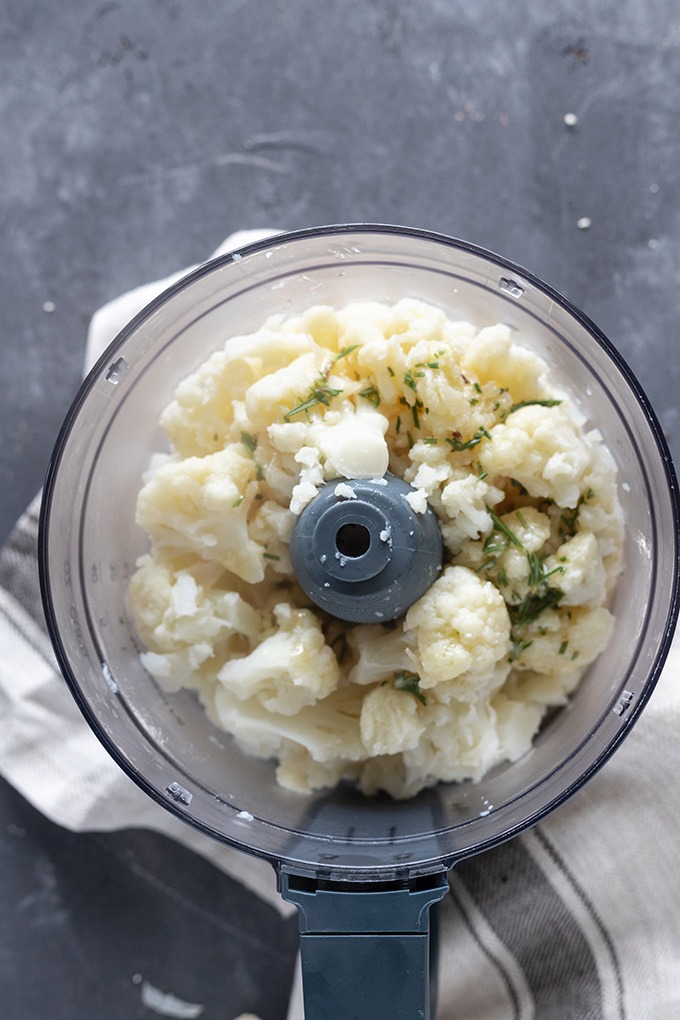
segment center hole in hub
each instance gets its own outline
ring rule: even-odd
[[[371,542],[371,535],[369,529],[362,524],[358,523],[346,523],[340,527],[336,535],[336,546],[339,553],[344,556],[350,558],[357,558],[363,556],[369,549]]]

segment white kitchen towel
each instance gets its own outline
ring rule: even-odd
[[[451,894],[442,902],[438,1020],[678,1020],[680,1016],[680,881],[676,849],[680,842],[680,813],[677,809],[680,761],[680,640],[676,639],[657,689],[636,728],[604,769],[563,807],[531,831],[502,846],[458,865],[451,874]],[[278,898],[271,867],[200,835],[144,795],[112,761],[88,728],[59,674],[45,630],[37,579],[37,525],[39,502],[37,497],[16,527],[0,558],[0,773],[50,819],[73,830],[107,830],[135,826],[158,830],[194,849],[283,912],[292,910]],[[88,336],[86,362],[89,367],[124,323],[182,273],[169,279],[141,287],[104,307],[93,318]],[[243,232],[228,239],[218,252],[239,247],[267,232]],[[298,980],[290,1003],[289,1020],[301,1020],[302,1010]]]

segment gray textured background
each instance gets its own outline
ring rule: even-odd
[[[133,286],[202,259],[231,231],[245,227],[293,228],[343,221],[393,222],[441,230],[498,251],[547,280],[585,310],[625,355],[655,406],[677,457],[679,453],[677,328],[680,310],[680,18],[675,0],[504,0],[348,0],[315,4],[298,0],[121,0],[96,4],[81,0],[0,0],[0,214],[1,220],[0,331],[0,541],[41,483],[56,432],[77,387],[88,319],[99,304]],[[206,1020],[253,1007],[268,1020],[282,1020],[295,933],[236,892],[207,866],[195,867],[183,903],[172,896],[172,874],[189,866],[186,854],[147,834],[73,838],[48,825],[10,790],[0,784],[0,998],[3,1020],[146,1017],[130,975],[145,968],[169,988],[178,972],[191,973],[187,996],[208,1004]],[[253,919],[245,941],[230,927],[229,912]],[[575,129],[564,124],[567,111],[579,116]],[[586,231],[576,227],[581,216],[593,221]]]
[[[263,226],[295,228],[332,222],[374,220],[439,229],[498,251],[541,276],[586,310],[627,358],[656,406],[676,452],[680,452],[675,396],[679,374],[674,337],[680,309],[680,197],[678,111],[680,96],[680,19],[671,0],[512,1],[357,0],[317,5],[295,0],[132,0],[95,4],[79,0],[4,0],[0,5],[0,209],[2,232],[0,371],[6,393],[0,412],[0,539],[40,484],[54,435],[76,388],[88,318],[98,305],[131,286],[202,259],[234,228]],[[576,129],[564,126],[565,112],[578,114]],[[593,220],[588,231],[575,226],[583,215]]]

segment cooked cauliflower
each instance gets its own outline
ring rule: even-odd
[[[219,563],[244,580],[254,584],[264,578],[263,548],[251,539],[248,530],[248,513],[256,492],[256,470],[254,462],[232,445],[223,450],[201,457],[190,457],[177,462],[171,461],[162,466],[140,492],[137,507],[137,522],[147,531],[153,542],[154,551],[162,556],[190,552],[201,558]]]
[[[480,463],[484,470],[494,475],[503,475],[513,478],[525,488],[531,496],[551,498],[559,507],[575,507],[581,494],[582,478],[590,463],[589,451],[574,422],[559,406],[548,407],[537,404],[519,408],[504,421],[491,428],[491,441],[485,444],[480,452]]]
[[[318,618],[311,611],[303,609],[292,610],[288,604],[283,603],[273,608],[277,631],[266,637],[244,658],[231,658],[217,672],[217,681],[240,700],[256,697],[267,710],[287,715],[291,715],[325,697],[337,686],[339,671],[335,656],[325,641]]]
[[[623,528],[614,461],[597,430],[587,431],[571,397],[553,385],[546,363],[505,326],[450,321],[443,310],[410,297],[390,306],[365,300],[339,309],[316,305],[294,316],[273,316],[253,335],[233,337],[180,383],[161,420],[171,447],[153,456],[139,493],[136,522],[150,535],[150,553],[141,558],[129,589],[130,605],[144,649],[140,660],[167,693],[190,688],[215,726],[230,733],[245,752],[277,761],[277,782],[301,794],[349,780],[369,795],[379,790],[405,798],[433,783],[477,780],[502,761],[515,761],[528,751],[546,713],[565,704],[587,667],[606,646],[614,622],[606,606],[620,572]],[[391,624],[344,624],[312,606],[293,575],[288,546],[295,520],[326,482],[334,482],[338,498],[353,499],[353,479],[380,479],[389,471],[411,484],[407,499],[416,514],[432,510],[439,520],[445,549],[443,569],[428,591]]]
[[[449,566],[424,595],[407,611],[404,628],[413,632],[420,672],[420,687],[424,689],[455,681],[455,694],[461,701],[470,702],[490,694],[489,683],[494,685],[499,681],[494,671],[497,663],[508,655],[510,647],[510,625],[507,608],[502,595],[491,582],[480,579],[474,572],[463,566]]]

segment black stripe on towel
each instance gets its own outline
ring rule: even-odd
[[[593,953],[576,921],[520,840],[516,839],[456,866],[457,873],[498,938],[504,943],[523,971],[534,1001],[536,1020],[603,1020],[602,990]]]

